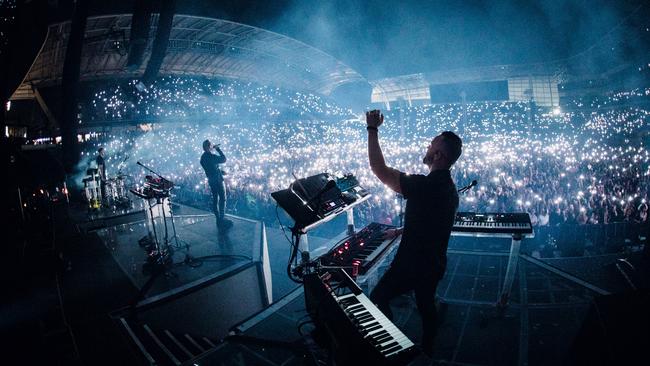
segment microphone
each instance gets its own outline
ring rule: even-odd
[[[477,185],[477,180],[473,180],[470,184],[458,190],[458,193],[464,193],[471,189],[473,187]]]
[[[143,166],[143,164],[141,162],[137,161],[137,163],[136,161],[137,165]]]

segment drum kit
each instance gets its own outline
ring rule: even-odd
[[[122,208],[129,208],[131,205],[131,201],[127,194],[126,183],[127,176],[120,174],[113,178],[107,179],[105,183],[105,188],[106,200],[109,207]]]
[[[86,171],[87,176],[82,181],[84,185],[84,190],[89,209],[94,210],[103,208],[122,209],[127,209],[131,207],[132,203],[128,195],[127,185],[126,181],[128,176],[120,173],[116,176],[102,181],[97,168],[91,168]]]

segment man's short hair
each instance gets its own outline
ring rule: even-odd
[[[454,164],[462,154],[462,141],[458,135],[451,131],[445,131],[440,134],[443,138],[443,142],[445,150],[447,157],[450,161],[450,166]]]
[[[204,151],[208,151],[210,147],[210,142],[207,138],[204,142],[203,140],[203,145],[202,143],[203,149]]]
[[[105,150],[103,149],[105,148],[101,147],[96,151],[99,153],[103,152]]]

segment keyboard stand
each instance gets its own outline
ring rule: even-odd
[[[512,239],[508,261],[506,272],[502,289],[498,301],[496,305],[499,310],[503,311],[508,305],[514,279],[516,272],[519,256],[521,243],[524,237],[524,234],[512,234]],[[530,236],[534,238],[534,234]]]

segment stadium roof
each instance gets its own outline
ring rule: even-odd
[[[175,15],[167,49],[159,74],[229,78],[262,83],[297,90],[313,92],[328,95],[340,85],[365,80],[360,74],[331,56],[313,47],[283,35],[251,26],[219,19],[182,15]],[[101,80],[106,78],[125,77],[142,77],[152,50],[153,36],[149,39],[142,64],[138,70],[127,70],[126,66],[132,14],[88,17],[81,62],[81,81]],[[45,42],[20,86],[14,93],[11,99],[30,99],[34,97],[33,88],[60,84],[71,21],[50,25]],[[158,14],[152,14],[152,35],[158,22]]]
[[[429,98],[429,87],[432,85],[465,83],[500,80],[507,80],[513,78],[540,76],[551,77],[558,82],[566,78],[564,66],[559,62],[551,62],[547,63],[514,65],[501,65],[470,68],[464,68],[399,76],[374,80],[370,82],[373,88],[372,95],[372,100],[376,102],[396,100],[400,98],[407,100]]]

